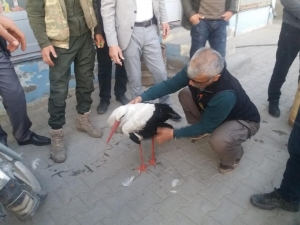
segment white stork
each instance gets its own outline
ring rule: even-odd
[[[141,165],[137,169],[141,172],[146,170],[146,166],[144,162],[143,153],[141,145],[141,140],[146,139],[152,138],[152,157],[148,164],[155,166],[154,145],[154,136],[157,132],[157,127],[168,127],[172,128],[171,124],[164,123],[169,119],[176,113],[169,105],[162,104],[138,103],[136,104],[130,104],[121,106],[114,110],[107,121],[109,125],[112,129],[106,143],[108,144],[111,138],[116,131],[120,132],[121,131],[131,139],[131,140],[139,145],[141,161]]]

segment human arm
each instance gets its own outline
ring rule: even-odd
[[[117,64],[122,65],[122,63],[121,59],[124,60],[121,49],[118,45],[118,42],[116,28],[116,17],[115,15],[116,11],[115,6],[116,8],[116,0],[102,0],[101,3],[101,13],[103,21],[105,34],[106,34],[106,38],[107,44],[109,47],[109,54],[113,62]]]
[[[188,85],[189,79],[187,75],[187,67],[184,67],[182,70],[173,77],[153,86],[143,93],[142,93],[140,97],[141,97],[143,102],[153,100],[164,96],[175,92]]]
[[[28,0],[26,0],[26,9],[30,25],[41,49],[42,49],[50,45],[51,45],[51,43],[46,33],[45,14],[44,6],[45,7],[44,1]]]
[[[299,19],[300,19],[300,1],[298,0],[281,0],[281,4],[283,5],[285,10],[286,10]]]
[[[55,50],[50,41],[48,37],[46,32],[45,13],[44,7],[45,7],[44,1],[28,0],[26,2],[26,9],[30,25],[37,40],[41,49],[42,56],[44,62],[51,66],[55,66],[51,58],[51,54],[53,57],[57,57]]]
[[[213,132],[221,123],[223,123],[233,108],[236,102],[236,94],[232,91],[225,91],[216,95],[209,101],[207,106],[205,109],[201,119],[199,122],[193,125],[178,129],[174,129],[174,137],[178,138],[187,137],[191,137]]]
[[[11,52],[15,51],[19,46],[21,43],[21,49],[24,51],[26,48],[26,40],[25,36],[21,30],[17,27],[13,20],[2,15],[0,15],[0,36],[4,38],[8,43],[7,49]]]
[[[226,3],[226,10],[224,14],[222,16],[225,21],[229,21],[229,20],[237,11],[237,0],[227,0]]]
[[[99,48],[103,48],[105,43],[105,41],[103,37],[104,32],[103,23],[101,12],[101,1],[99,0],[93,0],[93,6],[97,20],[98,25],[95,27],[94,32],[95,33],[94,36],[95,45]]]

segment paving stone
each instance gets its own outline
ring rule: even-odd
[[[209,214],[213,219],[218,221],[219,222],[223,225],[232,225],[233,221],[237,218],[238,215],[244,213],[245,211],[239,207],[239,206],[232,202],[226,199],[225,198],[222,202],[221,207],[216,210],[209,213]]]
[[[82,178],[87,185],[91,188],[94,188],[97,183],[98,183],[109,175],[115,174],[109,171],[107,167],[102,166],[100,167],[92,173],[91,174],[87,174],[84,176]]]
[[[139,225],[166,225],[168,224],[168,220],[156,211],[152,209],[150,209],[145,217],[144,217],[136,224]]]
[[[113,210],[119,210],[126,204],[130,201],[136,198],[136,194],[129,189],[124,187],[123,189],[119,189],[118,192],[116,192],[109,196],[104,197],[102,201],[109,207]]]
[[[37,212],[34,217],[42,215],[48,212],[52,209],[56,208],[60,208],[63,204],[62,202],[55,192],[49,192],[46,201],[42,204],[41,204],[37,211]]]
[[[180,180],[182,184],[173,188],[173,190],[175,190],[180,194],[190,201],[194,200],[194,196],[199,190],[204,189],[206,188],[205,184],[204,184],[191,176],[188,176],[181,180]]]
[[[225,175],[221,174],[218,175],[213,178],[219,181],[223,184],[224,184],[232,190],[235,190],[237,187],[241,179],[245,178],[248,176],[244,174],[243,174],[236,170],[234,170],[234,171],[230,173]]]
[[[227,199],[235,203],[245,210],[246,210],[251,207],[252,207],[250,203],[250,197],[255,194],[258,194],[258,192],[254,189],[253,188],[246,185],[240,184],[238,184],[236,190],[232,193],[225,196]]]
[[[187,217],[180,213],[178,213],[174,216],[176,217],[168,224],[171,225],[195,225],[197,225],[193,222]]]
[[[209,212],[212,210],[215,210],[217,207],[209,201],[198,194],[194,196],[194,200],[188,205],[181,208],[180,211],[189,218],[193,220],[196,224],[201,224],[201,221],[203,221],[203,217]]]
[[[220,175],[217,169],[209,164],[210,163],[205,163],[200,170],[193,173],[192,172],[192,176],[207,186],[210,186],[212,184],[213,180],[213,178]]]
[[[170,220],[174,217],[180,207],[188,204],[188,200],[185,199],[185,198],[178,194],[170,194],[169,196],[160,203],[156,203],[153,207],[165,217]]]
[[[248,155],[248,153],[246,153],[242,158],[237,168],[236,167],[236,171],[237,171],[244,174],[248,175],[252,169],[254,167],[258,164],[246,155]]]
[[[78,213],[75,217],[80,223],[81,225],[94,224],[100,221],[106,217],[109,217],[113,215],[113,214],[112,210],[107,207],[104,202],[100,200],[95,205],[85,212],[82,213]]]
[[[261,172],[266,174],[273,175],[274,173],[274,171],[278,170],[276,169],[280,169],[284,170],[285,169],[285,165],[279,164],[274,161],[271,160],[267,158],[264,158],[262,163],[258,166],[255,169]]]
[[[138,176],[136,176],[134,180],[130,186],[129,187],[132,191],[138,195],[141,195],[146,187],[147,187],[151,184],[155,183],[158,179],[150,173],[145,173]]]
[[[120,210],[118,211],[114,211],[112,216],[104,219],[102,220],[102,224],[107,225],[129,225],[133,224],[140,219],[136,214],[136,212],[131,210],[125,206]]]
[[[205,225],[223,225],[223,224],[218,222],[210,217],[211,216],[206,215],[204,218],[203,216],[202,223],[200,223],[198,224]]]
[[[277,209],[270,211],[266,210],[262,210],[254,207],[252,207],[248,210],[247,210],[245,214],[241,215],[238,216],[238,220],[239,219],[243,222],[248,225],[255,224],[261,225],[262,224],[269,220],[269,218],[275,217],[278,213],[279,210]]]
[[[88,206],[92,205],[96,202],[107,196],[108,196],[112,195],[113,191],[110,189],[101,181],[102,182],[97,183],[94,188],[87,192],[83,192],[79,194],[80,199]]]
[[[183,159],[184,159],[190,155],[189,153],[181,149],[177,150],[176,150],[166,153],[162,154],[162,158],[163,157],[167,160],[176,165],[179,165]]]
[[[274,189],[274,186],[272,182],[273,179],[276,174],[272,175],[274,176],[267,175],[267,176],[264,174],[254,169],[255,170],[252,170],[249,176],[243,179],[241,179],[241,183],[242,183],[252,188],[261,192],[269,192]]]
[[[154,183],[149,185],[149,188],[157,194],[163,198],[166,198],[168,196],[170,189],[171,191],[172,186],[172,182],[175,178],[168,173],[164,173],[158,181]]]
[[[284,211],[280,210],[278,214],[275,216],[268,219],[270,225],[273,224],[278,224],[295,225],[299,225],[300,223],[300,213],[296,213]]]
[[[37,221],[32,224],[36,225],[56,225],[55,221],[54,220],[50,214],[48,213],[46,214],[45,214]]]
[[[211,156],[205,153],[199,151],[199,152],[194,155],[192,155],[186,158],[185,160],[194,166],[198,168],[201,168],[205,162],[212,160],[213,160],[215,159]]]
[[[73,217],[72,218],[68,220],[67,225],[81,225],[80,222]]]
[[[50,212],[55,221],[60,224],[66,224],[68,220],[74,216],[75,215],[81,212],[85,212],[87,210],[87,206],[77,197],[73,197],[70,202],[63,206],[59,208],[52,209]]]
[[[164,173],[170,169],[174,168],[174,165],[172,163],[165,159],[161,157],[156,159],[156,166],[155,168],[153,167],[152,166],[147,168],[149,173],[153,174],[156,178],[161,178],[163,173]]]
[[[233,191],[229,188],[221,184],[222,183],[215,182],[209,187],[205,189],[201,189],[199,192],[200,196],[201,195],[208,200],[217,206],[221,204],[221,199],[227,194],[233,193],[231,192]]]
[[[127,188],[125,187],[123,187],[122,184],[123,181],[131,177],[133,174],[124,169],[119,169],[121,170],[116,171],[115,175],[113,177],[105,178],[103,181],[111,190],[115,192],[119,190],[123,190]],[[135,180],[134,180],[131,185],[134,185]],[[137,176],[136,181],[138,178]]]
[[[188,161],[182,160],[178,165],[176,168],[173,168],[183,177],[190,175],[192,173],[199,171],[199,169],[187,162]],[[169,172],[171,171],[169,170],[168,170]]]
[[[151,190],[149,188],[145,188],[147,189],[144,189],[142,194],[128,203],[127,206],[129,208],[140,216],[144,216],[147,212],[147,211],[153,204],[161,201],[162,200],[161,197],[156,194]]]
[[[70,201],[72,197],[76,196],[81,193],[84,192],[89,192],[89,187],[84,183],[82,179],[78,178],[69,184],[68,187],[64,188],[57,189],[55,192],[59,197],[61,201],[65,204]]]

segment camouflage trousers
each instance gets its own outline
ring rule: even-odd
[[[90,31],[82,35],[75,37],[71,36],[69,42],[69,49],[66,49],[55,47],[57,58],[52,57],[54,65],[53,67],[49,67],[50,91],[50,95],[48,105],[48,111],[50,115],[48,122],[49,126],[53,129],[60,129],[65,123],[65,115],[66,101],[69,87],[69,83],[72,78],[71,73],[71,65],[74,61],[74,67],[76,86],[76,96],[77,104],[76,108],[79,114],[83,114],[89,111],[92,103],[91,95],[94,90],[93,82],[94,76],[93,69],[94,71],[95,53],[91,33]]]

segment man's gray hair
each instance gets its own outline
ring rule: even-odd
[[[188,68],[188,76],[190,79],[194,79],[200,75],[205,76],[211,79],[212,78],[221,73],[224,67],[224,60],[220,54],[216,51],[210,48],[205,47],[198,50],[197,50],[190,61]]]

